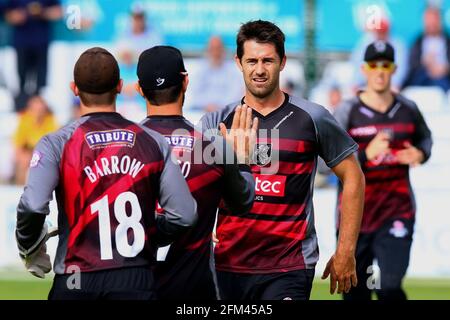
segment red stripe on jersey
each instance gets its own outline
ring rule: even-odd
[[[396,180],[394,184],[392,181],[380,181],[379,183],[375,183],[369,184],[366,187],[366,194],[371,195],[378,191],[386,192],[392,192],[404,194],[409,194],[411,190],[407,180],[406,178],[401,180]]]
[[[75,167],[75,165],[81,163],[80,156],[81,158],[80,146],[84,141],[84,132],[80,128],[74,132],[74,133],[70,140],[66,144],[61,158],[60,167],[60,175],[63,186],[64,194],[64,206],[69,226],[72,226],[76,220],[76,213],[82,210],[79,208],[75,208],[75,200],[78,196],[82,199],[82,194],[83,186],[80,185],[80,173],[79,168]],[[87,176],[85,180],[88,180]]]
[[[208,237],[202,239],[193,243],[191,243],[187,246],[186,247],[187,250],[197,250],[203,246],[210,243],[211,239],[211,232],[210,232]]]
[[[128,175],[124,175],[120,178],[106,190],[108,196],[109,204],[110,205],[113,203],[119,194],[130,189],[133,184],[139,183],[139,181],[148,177],[152,173],[156,172],[161,171],[162,167],[162,161],[146,164],[138,175],[134,178]],[[70,233],[68,239],[68,247],[72,247],[78,237],[83,231],[88,224],[98,217],[96,214],[92,214],[91,209],[89,204],[85,209],[75,225],[71,227]],[[91,203],[94,203],[99,200],[105,196],[104,192]],[[84,189],[82,192],[85,193]]]
[[[250,209],[250,213],[261,214],[271,215],[278,216],[299,216],[304,212],[305,204],[277,204],[261,202],[257,202],[255,201],[251,210]]]
[[[310,152],[314,150],[314,143],[310,141],[297,140],[291,139],[280,139],[262,138],[258,138],[256,143],[262,144],[266,143],[268,144],[272,144],[272,147],[278,150],[295,152],[300,153]]]
[[[220,238],[220,233],[229,233],[231,234],[236,233],[236,230],[244,230],[251,229],[256,232],[265,234],[266,240],[271,236],[277,236],[286,239],[287,244],[288,243],[293,240],[300,241],[305,239],[307,227],[307,220],[289,221],[281,221],[259,220],[254,224],[252,220],[249,226],[249,219],[235,216],[226,216],[227,222],[218,225],[217,233]]]
[[[253,164],[251,168],[253,173],[259,174],[260,173],[264,173],[264,170],[268,170],[269,168],[273,168],[278,170],[276,172],[272,172],[272,174],[283,174],[287,175],[298,174],[311,174],[314,168],[314,162],[310,161],[301,163],[293,162],[288,162],[280,161],[276,163],[272,163],[270,166],[262,167]]]
[[[213,169],[209,170],[206,172],[197,176],[187,180],[187,183],[191,192],[192,193],[212,183],[222,177],[223,174],[224,173],[217,169]]]

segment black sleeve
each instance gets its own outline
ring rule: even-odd
[[[214,145],[216,151],[221,153],[217,159],[223,164],[224,174],[223,179],[224,183],[223,190],[223,197],[226,207],[234,214],[245,214],[250,210],[253,204],[255,193],[255,183],[249,165],[239,164],[233,148],[220,136],[214,136],[214,139],[211,139]]]
[[[254,198],[255,182],[249,166],[245,165],[239,165],[227,164],[223,167],[225,171],[224,176],[224,186],[223,197],[226,207],[234,214],[245,214],[249,212],[253,205]]]
[[[413,145],[424,153],[424,159],[422,163],[425,163],[429,159],[431,155],[431,151],[433,143],[432,136],[431,132],[424,119],[422,114],[416,105],[415,107],[416,115],[416,119],[415,123],[416,125],[416,129],[413,138]]]
[[[45,215],[32,213],[28,212],[17,212],[16,239],[19,246],[25,249],[31,248],[38,240],[40,236],[46,217]]]

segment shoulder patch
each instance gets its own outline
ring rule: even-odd
[[[33,168],[37,166],[42,158],[42,153],[36,150],[35,152],[34,150],[30,163],[30,168]]]

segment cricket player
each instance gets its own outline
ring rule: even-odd
[[[357,93],[355,97],[336,108],[335,117],[359,145],[358,158],[364,172],[366,183],[364,213],[356,251],[358,286],[344,295],[344,299],[353,300],[370,300],[374,289],[380,300],[403,300],[407,298],[401,287],[402,280],[405,275],[408,266],[414,226],[416,206],[409,176],[409,168],[426,162],[431,155],[432,141],[431,133],[420,111],[414,102],[390,90],[392,77],[396,69],[394,48],[388,43],[381,40],[369,45],[366,49],[362,71],[367,80],[367,88]],[[380,278],[367,281],[374,276],[373,260],[377,260],[380,271]],[[337,214],[342,214],[342,190],[339,190]]]
[[[364,188],[364,177],[354,154],[358,146],[323,107],[297,97],[291,96],[281,91],[279,78],[286,62],[284,46],[285,37],[282,31],[272,22],[258,20],[242,24],[237,36],[237,50],[235,61],[243,75],[246,86],[246,93],[241,102],[233,102],[221,111],[205,115],[202,120],[203,130],[231,128],[236,105],[240,103],[249,106],[259,121],[258,135],[254,157],[254,163],[251,167],[255,180],[255,202],[249,213],[238,215],[224,206],[219,209],[215,255],[220,293],[223,299],[280,300],[305,300],[309,299],[319,253],[316,233],[314,225],[313,188],[318,156],[322,157],[343,183],[342,229],[336,251],[329,261],[323,276],[330,276],[330,291],[340,293],[348,290],[357,283],[354,256],[362,212]]]
[[[159,250],[166,253],[158,262],[155,269],[155,279],[158,298],[166,300],[215,300],[218,296],[212,250],[213,250],[212,235],[217,209],[221,200],[235,214],[245,214],[252,208],[254,197],[254,180],[248,163],[252,136],[256,137],[257,119],[250,127],[252,114],[249,108],[241,109],[237,114],[246,121],[240,121],[239,133],[245,135],[244,139],[236,139],[246,145],[236,148],[238,155],[235,158],[233,148],[223,149],[223,138],[212,141],[194,128],[194,125],[184,118],[182,111],[185,93],[188,87],[189,79],[184,64],[181,52],[176,48],[168,46],[157,46],[143,52],[139,59],[137,73],[139,79],[137,90],[146,99],[148,116],[141,124],[160,133],[165,137],[177,158],[190,190],[197,202],[199,219],[195,227],[167,248]],[[232,155],[228,162],[226,152]],[[208,158],[213,153],[219,157]],[[239,158],[244,160],[238,164]],[[240,150],[245,154],[239,154]]]

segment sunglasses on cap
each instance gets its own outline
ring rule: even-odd
[[[370,70],[380,69],[384,70],[391,71],[394,69],[395,65],[393,62],[387,61],[371,61],[365,63],[366,68]]]

